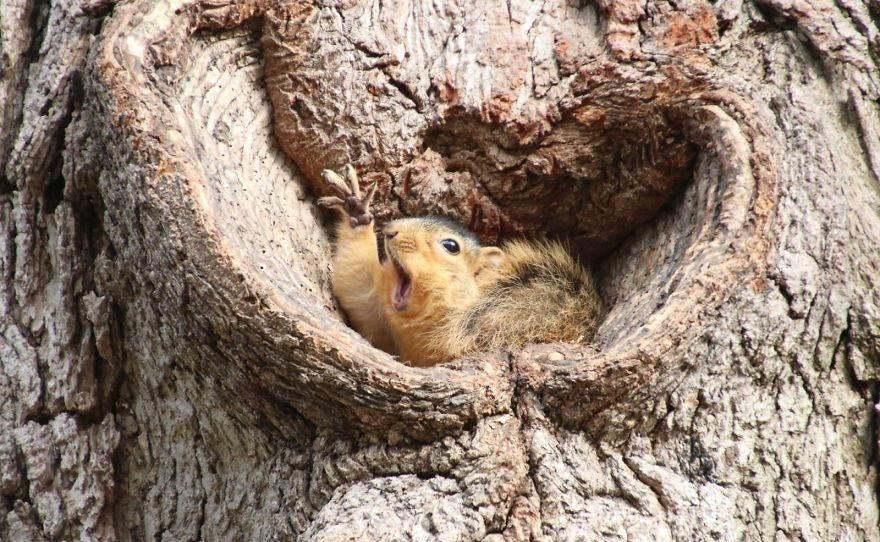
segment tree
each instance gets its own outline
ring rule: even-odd
[[[741,539],[878,540],[877,383],[880,361],[880,133],[877,2],[689,1],[459,2],[63,1],[4,0],[2,6],[0,237],[0,539],[223,539],[664,540]],[[459,219],[488,240],[523,234],[562,237],[596,270],[608,312],[591,344],[531,345],[522,350],[481,354],[432,369],[406,368],[347,329],[328,288],[330,246],[323,219],[313,205],[320,169],[350,162],[379,185],[378,218],[439,212]]]

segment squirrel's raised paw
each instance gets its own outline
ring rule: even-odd
[[[323,207],[339,209],[344,215],[351,227],[365,226],[370,224],[374,218],[368,210],[376,189],[376,183],[372,183],[363,195],[361,193],[356,172],[351,164],[347,164],[344,169],[345,179],[331,170],[323,170],[322,176],[325,181],[340,197],[331,196],[319,198],[317,204]]]

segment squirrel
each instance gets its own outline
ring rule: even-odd
[[[374,182],[362,194],[355,169],[350,164],[344,167],[345,179],[329,169],[322,172],[323,179],[338,195],[318,199],[319,206],[336,209],[343,215],[338,225],[333,258],[332,289],[352,326],[374,346],[399,357],[402,362],[426,368],[474,352],[522,346],[525,342],[579,342],[593,338],[602,308],[592,276],[557,242],[510,241],[499,247],[481,245],[476,236],[450,220],[434,216],[393,220],[383,228],[385,260],[380,262],[370,205],[377,186]]]

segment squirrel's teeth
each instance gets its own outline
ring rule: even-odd
[[[392,260],[397,276],[397,281],[393,296],[393,303],[395,310],[402,311],[406,309],[411,291],[411,286],[412,282],[409,276],[402,267],[396,260]]]

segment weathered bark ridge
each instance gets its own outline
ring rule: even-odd
[[[0,390],[0,538],[290,538],[627,539],[878,538],[875,384],[880,366],[880,260],[877,18],[863,5],[703,2],[501,3],[241,2],[13,3],[4,4],[0,217],[2,327]],[[318,171],[351,161],[380,186],[379,217],[438,212],[470,224],[487,239],[527,234],[565,237],[596,268],[609,312],[591,345],[536,345],[517,352],[488,353],[429,370],[406,368],[346,328],[328,290],[329,241],[312,204]]]

